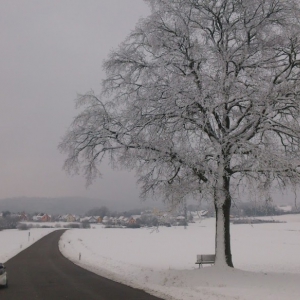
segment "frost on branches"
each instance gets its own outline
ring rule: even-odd
[[[114,163],[137,171],[144,196],[153,192],[161,193],[172,201],[180,201],[190,195],[213,200],[216,212],[216,265],[233,266],[231,255],[229,217],[232,198],[240,185],[257,182],[257,188],[267,189],[275,183],[284,187],[291,184],[295,186],[299,183],[300,93],[300,54],[299,27],[300,14],[298,1],[279,0],[147,0],[153,11],[148,18],[140,20],[135,29],[117,50],[112,52],[104,64],[107,76],[103,83],[103,89],[100,97],[90,93],[78,97],[78,105],[83,108],[59,146],[62,151],[68,154],[64,167],[69,171],[83,170],[88,182],[98,175],[98,168],[105,154]]]

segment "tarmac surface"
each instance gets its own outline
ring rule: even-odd
[[[0,299],[7,300],[59,300],[63,299],[78,300],[144,300],[163,300],[154,296],[148,294],[141,290],[135,289],[116,282],[112,281],[88,271],[72,263],[61,254],[58,248],[58,241],[65,230],[59,230],[51,233],[40,240],[11,259],[5,264],[8,272],[8,288],[0,288]]]

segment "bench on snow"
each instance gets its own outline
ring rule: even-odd
[[[199,264],[199,268],[204,264],[209,264],[213,265],[215,262],[215,254],[203,254],[201,255],[197,255],[197,260],[195,264]]]

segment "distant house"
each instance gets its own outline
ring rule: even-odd
[[[35,221],[39,222],[41,219],[43,215],[44,214],[36,214],[38,215],[34,215],[32,218],[33,221]]]
[[[102,223],[102,219],[101,216],[94,216],[95,220],[96,218],[96,223]]]
[[[93,216],[90,217],[88,222],[91,223],[97,223],[97,219]]]
[[[109,217],[108,216],[104,216],[102,220],[102,223],[105,224],[109,223]]]
[[[127,221],[127,223],[131,225],[134,224],[140,224],[141,222],[141,215],[134,215],[130,217]]]
[[[117,224],[120,225],[125,225],[127,221],[127,218],[123,217],[125,216],[121,216],[117,218]]]
[[[42,222],[51,222],[51,215],[46,214],[42,213],[39,214],[32,217],[33,221]]]
[[[44,214],[41,219],[41,222],[51,222],[51,215],[45,214]]]
[[[84,218],[80,218],[80,222],[83,223],[84,222],[88,222],[90,217],[82,217]]]
[[[67,214],[65,215],[60,215],[58,218],[59,221],[66,222],[76,222],[80,220],[80,217],[72,214]]]
[[[66,222],[76,222],[76,216],[71,214],[67,214],[69,215],[66,215]]]
[[[81,218],[80,221],[81,223],[85,222],[90,223],[100,223],[99,221],[99,217],[101,220],[101,217],[88,216],[88,217]]]
[[[23,212],[22,214],[21,212],[19,219],[20,217],[20,221],[29,221],[29,219],[28,215]]]
[[[132,215],[128,220],[127,222],[130,224],[140,224],[141,222],[141,215]]]
[[[136,224],[137,222],[135,221],[137,220],[132,217],[130,217],[128,221],[128,224]]]

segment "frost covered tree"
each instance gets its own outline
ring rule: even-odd
[[[152,9],[149,17],[140,20],[135,29],[116,50],[112,52],[104,64],[107,76],[103,83],[102,93],[98,96],[91,92],[78,97],[78,104],[82,109],[58,147],[68,155],[64,168],[70,172],[82,170],[89,182],[98,176],[100,163],[106,155],[113,164],[136,170],[144,196],[153,192],[162,194],[171,201],[182,201],[189,196],[213,200],[216,213],[216,265],[233,266],[230,243],[230,209],[232,200],[240,188],[250,184],[258,189],[267,190],[276,184],[284,187],[298,184],[300,177],[299,169],[300,65],[300,13],[298,1],[288,0],[146,0]]]

